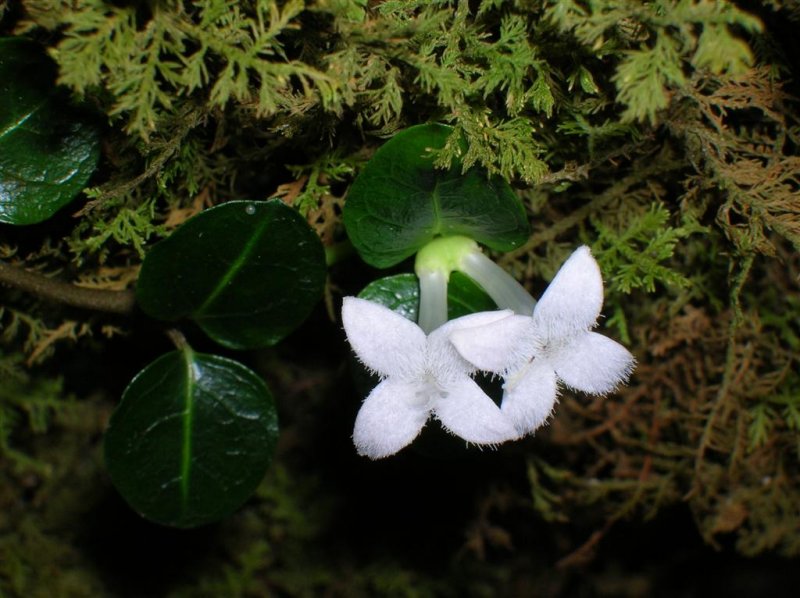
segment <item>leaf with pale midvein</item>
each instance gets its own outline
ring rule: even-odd
[[[229,202],[209,209],[190,219],[169,237],[152,248],[145,257],[136,288],[137,300],[143,311],[154,318],[165,320],[191,318],[214,340],[227,347],[242,349],[272,345],[282,339],[305,319],[321,296],[326,274],[324,250],[318,236],[298,213],[278,200],[264,202],[246,201]]]
[[[271,462],[278,434],[277,413],[271,393],[261,378],[238,362],[218,356],[196,353],[187,348],[163,355],[142,370],[129,384],[111,418],[104,442],[106,464],[113,483],[125,500],[143,516],[161,524],[179,527],[195,527],[221,519],[239,507],[254,491]]]

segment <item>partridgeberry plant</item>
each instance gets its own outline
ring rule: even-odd
[[[629,378],[636,360],[618,343],[593,331],[604,301],[601,271],[587,246],[579,247],[563,265],[537,304],[521,284],[483,253],[469,231],[480,231],[485,242],[501,245],[508,240],[492,224],[493,211],[465,213],[455,209],[443,217],[440,182],[448,176],[435,174],[429,153],[417,151],[412,160],[405,139],[414,143],[431,132],[441,135],[440,128],[423,126],[400,134],[382,148],[361,176],[378,184],[391,180],[397,189],[425,187],[419,181],[430,181],[424,193],[414,190],[405,197],[393,190],[391,206],[384,202],[381,188],[372,196],[360,193],[367,186],[355,184],[345,212],[345,220],[359,224],[348,232],[365,259],[382,266],[387,255],[407,255],[413,239],[427,239],[424,244],[417,241],[415,267],[418,289],[417,323],[365,298],[346,297],[341,313],[349,344],[362,364],[382,379],[365,400],[356,418],[353,439],[359,454],[378,459],[396,453],[414,440],[432,414],[446,430],[475,445],[494,445],[530,434],[546,422],[557,400],[559,381],[573,389],[604,396]],[[449,319],[449,279],[453,271],[468,275],[498,308]],[[402,214],[402,234],[397,237],[373,237],[353,216],[348,217],[348,208],[384,224]],[[514,195],[475,169],[469,172],[474,190],[485,180],[505,214],[515,213]],[[480,371],[503,378],[503,393],[499,407],[471,377]],[[395,152],[406,160],[403,170],[392,167]],[[416,174],[415,180],[403,180],[403,172]]]
[[[115,488],[139,514],[167,525],[189,527],[217,520],[247,500],[246,511],[209,534],[182,536],[216,549],[141,553],[169,566],[169,591],[184,596],[269,592],[315,596],[333,578],[341,594],[375,594],[375,588],[409,586],[408,593],[466,593],[490,580],[500,596],[529,580],[553,578],[549,559],[531,559],[516,531],[531,520],[579,520],[598,529],[537,524],[536,545],[564,549],[586,533],[587,544],[559,558],[559,571],[596,554],[595,572],[621,560],[610,545],[595,551],[604,530],[640,512],[648,520],[684,504],[706,543],[748,555],[800,556],[800,212],[800,145],[793,24],[800,22],[800,2],[501,0],[82,0],[0,0],[0,520],[0,595],[112,595],[105,582],[119,576],[99,562],[93,528],[105,528],[133,554],[141,544],[94,506]],[[445,579],[410,570],[403,549],[419,543],[391,542],[391,520],[441,554],[420,511],[440,515],[430,499],[450,474],[464,484],[445,499],[457,506],[436,529],[464,532],[466,555]],[[332,321],[345,288],[345,322],[357,384],[369,368],[375,376],[343,410],[341,378],[345,334],[318,309],[310,325],[292,333],[322,296],[323,284]],[[424,479],[438,465],[404,457],[466,444],[480,445],[439,477]],[[390,548],[374,564],[370,533],[330,543],[330,521],[350,529],[355,524],[380,530]],[[369,518],[370,488],[389,470],[396,485],[379,509],[386,519]],[[492,567],[471,566],[505,530],[516,546],[513,558],[491,553]],[[631,386],[601,401],[633,368],[632,355],[601,333],[625,345],[638,360]],[[115,568],[154,569],[111,551]],[[495,505],[524,503],[531,507],[496,519]],[[175,347],[161,348],[163,329],[180,330]],[[405,456],[377,466],[362,459],[399,452]],[[402,488],[424,487],[417,511]],[[366,265],[350,259],[344,229]],[[167,589],[124,587],[127,593],[153,595]],[[384,361],[368,368],[370,346]],[[648,567],[657,585],[665,569]],[[501,453],[484,450],[506,441]]]

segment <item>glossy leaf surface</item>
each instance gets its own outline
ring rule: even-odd
[[[277,415],[273,399],[265,383],[253,372],[238,362],[217,356],[195,353],[187,349],[165,354],[146,367],[131,381],[111,418],[105,438],[105,456],[107,467],[114,485],[132,507],[145,517],[159,523],[179,527],[194,527],[218,520],[235,510],[255,491],[271,461],[278,435]]]
[[[506,182],[496,177],[490,177],[481,169],[473,168],[462,175],[459,163],[447,171],[435,168],[430,150],[443,147],[451,132],[451,127],[433,124],[412,127],[398,134],[380,148],[353,184],[348,194],[343,216],[349,237],[364,260],[371,265],[382,268],[391,266],[410,256],[437,236],[465,235],[495,250],[508,251],[520,246],[528,237],[529,227],[523,206]]]
[[[358,296],[385,306],[413,321],[417,321],[419,302],[419,285],[416,275],[408,273],[385,277],[373,281],[362,290]],[[452,272],[448,284],[448,318],[452,319],[477,312],[494,310],[498,308],[488,295],[474,282],[468,277],[458,272]]]
[[[55,87],[55,68],[36,43],[20,38],[0,38],[0,222],[22,225],[37,223],[49,218],[70,201],[83,189],[96,166],[99,155],[99,134],[96,124],[70,105],[67,97]]]
[[[240,201],[226,203],[207,210],[190,219],[168,238],[154,246],[146,256],[137,283],[137,300],[143,311],[155,318],[165,320],[192,318],[214,340],[227,347],[242,349],[271,345],[282,339],[305,319],[321,296],[326,274],[324,251],[318,236],[298,213],[278,200],[264,202]]]

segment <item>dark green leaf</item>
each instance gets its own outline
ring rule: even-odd
[[[417,277],[413,274],[407,273],[386,277],[373,281],[359,293],[359,297],[381,304],[415,322],[417,321],[419,302],[419,286]],[[452,319],[477,312],[494,310],[498,307],[485,292],[474,282],[468,277],[458,272],[451,272],[448,287],[448,318]]]
[[[187,317],[194,319],[211,338],[225,346],[240,349],[271,345],[282,339],[305,319],[322,294],[326,273],[324,250],[318,237],[299,213],[277,200],[264,202],[231,202],[209,209],[190,219],[167,239],[159,243],[146,255],[137,284],[137,299],[144,312],[157,319],[171,320]]]
[[[54,66],[35,43],[21,38],[0,38],[0,222],[23,225],[36,223],[47,219],[69,202],[83,189],[96,166],[99,155],[99,138],[97,126],[82,113],[69,105],[68,98],[54,87],[55,75]]]
[[[495,250],[510,251],[525,242],[530,232],[523,206],[506,182],[496,177],[489,177],[482,169],[474,168],[463,174],[458,163],[449,172],[434,168],[434,158],[429,150],[442,148],[451,133],[451,128],[443,125],[418,125],[399,133],[379,149],[353,184],[348,194],[343,216],[350,240],[366,262],[377,267],[389,267],[412,255],[436,236],[465,235]]]
[[[111,418],[105,438],[105,460],[113,483],[129,504],[142,515],[158,523],[180,527],[194,527],[218,520],[235,510],[253,493],[271,462],[278,434],[276,409],[268,388],[257,375],[238,362],[217,356],[195,353],[188,349],[165,354],[146,367],[131,381]]]

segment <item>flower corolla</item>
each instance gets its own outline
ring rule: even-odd
[[[418,325],[382,305],[354,297],[345,297],[342,310],[342,320],[348,340],[358,359],[370,370],[378,374],[382,379],[364,401],[355,421],[353,440],[359,454],[378,459],[394,454],[412,442],[420,432],[431,415],[438,419],[445,429],[471,443],[482,445],[493,445],[517,438],[519,434],[510,420],[470,376],[477,369],[458,354],[448,340],[451,334],[477,326],[482,327],[512,315],[510,310],[474,314],[450,321],[426,335]]]
[[[504,377],[504,393],[501,409],[513,422],[519,434],[524,435],[534,431],[547,420],[556,402],[559,380],[569,387],[592,394],[602,395],[610,392],[629,377],[635,362],[633,356],[620,344],[591,330],[596,324],[603,302],[603,283],[600,270],[588,247],[584,246],[576,250],[562,266],[535,307],[531,316],[511,315],[481,325],[451,330],[450,341],[462,357],[479,369]]]

